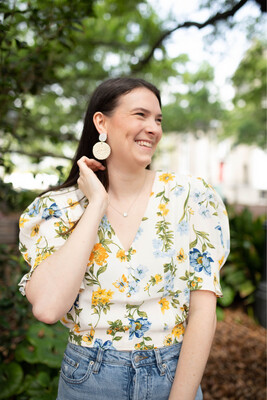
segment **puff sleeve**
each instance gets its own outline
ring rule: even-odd
[[[63,194],[55,192],[49,192],[43,196],[35,199],[23,213],[20,218],[19,225],[20,229],[19,240],[19,248],[24,258],[31,268],[29,272],[23,276],[19,284],[19,291],[25,296],[25,287],[26,283],[31,277],[35,269],[39,264],[62,246],[65,242],[70,234],[68,231],[72,225],[70,218],[71,205],[68,204],[68,198]]]
[[[190,248],[189,253],[190,265],[189,269],[190,275],[190,290],[206,290],[213,291],[217,297],[222,297],[222,292],[220,282],[220,276],[219,272],[226,260],[228,256],[230,248],[230,242],[229,225],[226,208],[219,195],[216,191],[201,178],[192,178],[190,186],[189,206],[190,224]]]

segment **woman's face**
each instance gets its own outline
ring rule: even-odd
[[[115,162],[124,166],[134,167],[139,166],[145,167],[151,163],[151,158],[162,135],[162,129],[161,122],[162,118],[161,109],[157,98],[153,92],[146,88],[137,88],[126,94],[121,96],[117,106],[110,117],[105,117],[106,130],[108,137],[107,141],[111,148],[111,154],[107,160],[107,164]]]

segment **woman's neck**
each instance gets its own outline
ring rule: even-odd
[[[135,194],[141,190],[142,186],[145,186],[145,182],[147,179],[149,173],[150,175],[150,171],[144,168],[141,168],[135,171],[131,170],[125,170],[111,167],[113,166],[108,166],[109,184],[109,189],[108,191],[111,196],[116,199],[119,200],[130,198]]]

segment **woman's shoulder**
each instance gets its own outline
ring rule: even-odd
[[[182,173],[163,170],[157,170],[156,173],[157,179],[164,184],[167,184],[171,186],[177,186],[175,185],[184,186],[193,185],[193,186],[197,185],[201,185],[201,182],[204,182],[203,178],[193,176],[190,174],[182,174]]]
[[[24,211],[22,214],[22,217],[26,216],[33,218],[38,218],[40,215],[42,219],[46,219],[45,215],[49,216],[54,215],[52,216],[62,215],[62,212],[70,208],[73,208],[77,205],[84,200],[84,196],[77,186],[71,186],[67,188],[63,188],[56,190],[51,190],[44,193],[36,197],[28,207]]]
[[[68,198],[72,198],[76,200],[76,201],[80,201],[84,196],[80,189],[79,189],[77,185],[74,185],[66,188],[62,188],[55,190],[50,190],[39,196],[34,200],[41,199],[54,199],[60,201],[64,201]]]

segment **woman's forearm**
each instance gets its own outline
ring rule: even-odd
[[[215,306],[199,308],[191,312],[183,341],[183,342],[174,381],[170,395],[169,400],[194,400],[203,375],[209,354],[213,339],[216,327],[216,301]],[[216,297],[210,291],[209,295]],[[214,298],[211,302],[214,302]]]
[[[105,212],[106,206],[105,201],[89,204],[75,229],[62,247],[39,265],[34,272],[30,281],[27,282],[26,289],[26,296],[33,306],[33,313],[36,318],[46,323],[54,323],[62,317],[71,307],[77,295],[86,270],[90,254],[94,245],[100,221]]]

